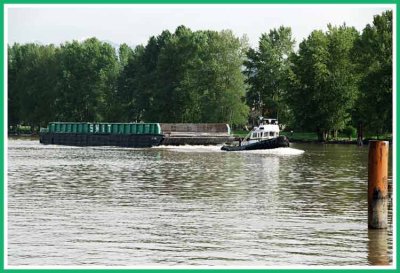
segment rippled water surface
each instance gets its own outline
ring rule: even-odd
[[[78,266],[236,266],[355,265],[390,264],[392,260],[392,227],[385,231],[367,231],[367,147],[360,148],[350,145],[291,144],[291,148],[249,152],[221,152],[218,147],[161,147],[145,149],[97,147],[42,146],[36,140],[8,140],[8,265],[47,266],[59,265]]]

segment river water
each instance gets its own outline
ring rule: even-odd
[[[214,146],[161,147],[142,149],[107,147],[87,147],[45,146],[33,140],[8,139],[8,266],[128,266],[133,267],[156,266],[242,267],[287,266],[350,266],[387,265],[392,263],[392,210],[389,206],[390,227],[383,231],[369,231],[367,227],[367,162],[368,148],[344,145],[291,144],[291,148],[248,152],[223,152]],[[389,186],[392,182],[391,163],[389,173]]]

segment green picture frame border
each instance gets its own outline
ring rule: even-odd
[[[3,174],[0,179],[0,193],[2,204],[0,211],[0,220],[1,218],[0,231],[1,235],[0,242],[0,253],[2,256],[0,260],[0,272],[16,272],[20,273],[31,272],[80,272],[125,272],[130,271],[139,272],[154,273],[170,271],[174,271],[182,273],[191,272],[201,273],[220,272],[280,272],[278,273],[302,271],[318,272],[322,271],[331,273],[339,271],[352,272],[370,272],[371,270],[389,272],[398,272],[399,250],[399,242],[393,240],[393,255],[396,255],[396,268],[384,269],[371,267],[371,269],[360,269],[338,268],[333,269],[330,267],[326,269],[303,268],[299,269],[239,269],[180,269],[172,268],[148,269],[116,269],[112,268],[96,269],[75,269],[69,267],[65,269],[5,269],[5,251],[4,247],[5,229],[5,222],[4,220],[6,203],[5,202],[5,186],[4,175],[7,171],[5,168],[5,141],[7,137],[6,124],[4,112],[5,110],[5,73],[6,65],[4,64],[5,56],[5,48],[4,44],[5,38],[5,13],[5,5],[10,4],[305,4],[396,4],[396,45],[398,41],[399,23],[397,19],[399,12],[399,1],[395,0],[247,0],[157,0],[69,0],[0,0],[0,19],[2,23],[1,32],[1,47],[0,61],[2,64],[0,71],[2,76],[0,77],[1,91],[0,102],[3,107],[0,123],[1,131],[0,142],[1,140],[0,153],[3,155],[0,160],[3,171]],[[397,45],[396,47],[396,59],[393,61],[396,68],[395,78],[396,80],[395,93],[399,86],[398,77],[398,62],[399,50]],[[397,159],[399,154],[397,145],[399,137],[398,134],[397,121],[396,123],[393,141],[396,145],[396,153],[392,155]],[[398,120],[399,116],[396,108],[399,103],[399,97],[396,93],[396,104],[393,115]],[[397,182],[397,172],[400,162],[396,160],[396,171],[393,172],[393,182]],[[399,214],[399,201],[392,207],[396,209],[396,215],[392,215],[397,219]],[[398,197],[400,187],[396,186],[396,196]],[[397,221],[395,221],[396,225],[396,239],[398,236]]]

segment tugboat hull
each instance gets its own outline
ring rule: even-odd
[[[226,151],[237,151],[252,150],[256,150],[271,149],[283,147],[289,147],[289,141],[287,137],[285,136],[280,136],[275,138],[264,140],[258,142],[240,146],[224,146],[220,149]]]

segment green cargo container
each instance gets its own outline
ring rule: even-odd
[[[76,123],[68,122],[50,122],[47,128],[48,132],[53,133],[63,133],[104,134],[161,134],[161,128],[160,124],[156,123],[88,123],[80,122]]]
[[[118,125],[116,124],[111,124],[111,129],[110,133],[115,134],[118,132]]]

